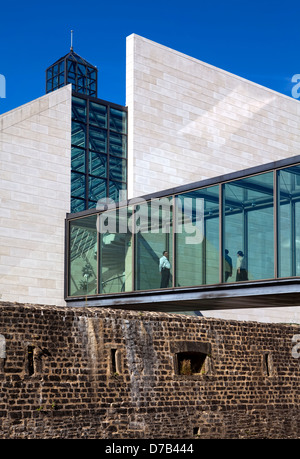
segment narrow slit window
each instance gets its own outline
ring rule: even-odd
[[[28,372],[29,376],[31,376],[33,375],[35,370],[34,369],[34,346],[28,346],[27,351],[27,358]]]

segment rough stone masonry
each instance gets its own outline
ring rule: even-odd
[[[203,438],[207,439],[270,438],[300,438],[300,355],[298,351],[299,325],[230,321],[174,314],[137,312],[96,308],[68,308],[39,305],[26,305],[2,302],[0,306],[0,439],[46,439],[50,438],[75,439],[81,438],[96,439],[180,439]]]

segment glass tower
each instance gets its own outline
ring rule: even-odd
[[[72,128],[71,151],[71,212],[78,212],[95,207],[99,199],[111,198],[116,202],[121,198],[126,200],[127,180],[127,108],[107,101],[97,99],[98,77],[98,72],[97,68],[78,55],[71,47],[70,52],[46,69],[46,94],[69,84],[72,84]],[[120,197],[121,190],[124,194]]]

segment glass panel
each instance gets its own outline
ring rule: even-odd
[[[278,218],[278,239],[279,243],[278,252],[279,264],[278,275],[281,277],[300,276],[300,236],[299,232],[300,214],[300,166],[294,166],[277,172],[278,174],[279,203]]]
[[[58,86],[58,78],[56,75],[53,79],[53,87],[55,90]]]
[[[90,126],[89,133],[89,145],[90,149],[105,153],[107,152],[107,132],[104,130],[91,127]]]
[[[71,213],[80,212],[84,210],[85,210],[85,200],[81,199],[73,198],[72,196],[71,201]]]
[[[92,295],[97,293],[97,236],[96,215],[72,221],[70,223],[69,272],[69,296],[73,296]]]
[[[52,79],[47,81],[46,91],[48,92],[52,91]]]
[[[90,102],[89,109],[89,119],[90,123],[94,124],[102,128],[106,128],[107,126],[107,107],[93,102]]]
[[[110,129],[116,131],[120,133],[126,133],[126,128],[127,122],[126,124],[127,118],[127,114],[126,112],[111,108],[110,111]]]
[[[231,281],[238,281],[258,279],[274,278],[274,243],[273,172],[270,172],[256,176],[234,181],[224,185],[224,249],[228,250],[228,254],[233,260],[233,269],[232,274],[229,278],[225,273],[225,268],[229,266],[225,261],[225,252],[224,255],[224,280]]]
[[[126,161],[116,157],[110,156],[109,161],[109,176],[111,180],[124,181],[126,181],[126,175],[127,177],[126,170]]]
[[[89,152],[89,174],[94,175],[100,177],[106,177],[107,175],[107,155],[105,155],[93,152]]]
[[[72,121],[72,136],[71,143],[74,145],[79,146],[84,148],[85,146],[85,136],[86,132],[85,125]]]
[[[76,84],[76,74],[71,72],[69,72],[67,76],[67,80],[68,84],[72,84],[74,85],[73,89],[75,88]]]
[[[106,183],[106,179],[97,178],[93,177],[89,177],[89,199],[93,201],[97,201],[102,198],[106,197],[107,193],[106,192],[107,185]]]
[[[61,87],[64,83],[64,75],[62,72],[59,76],[59,84]]]
[[[176,196],[176,286],[187,286],[219,283],[219,186],[214,186],[208,188],[192,191]]]
[[[136,206],[133,218],[133,232],[136,233],[136,271],[135,275],[136,286],[136,290],[144,290],[172,287],[173,234],[172,221],[172,215],[173,211],[172,206],[173,200],[171,196],[170,198],[163,198]],[[166,258],[162,259],[165,251]],[[160,269],[162,262],[164,269]]]
[[[76,121],[79,121],[86,122],[86,101],[87,100],[76,97],[72,97],[72,119]]]
[[[57,75],[58,73],[58,65],[57,64],[53,66],[53,75]]]
[[[71,175],[71,195],[74,197],[79,197],[84,199],[85,197],[85,175],[77,173],[78,172],[72,172]]]
[[[46,73],[46,78],[47,80],[51,78],[52,78],[52,67],[48,69]]]
[[[127,154],[126,149],[126,136],[124,136],[120,134],[115,134],[110,132],[110,154],[121,157],[126,157]]]
[[[130,221],[132,212],[130,208],[123,208],[105,212],[99,215],[98,227],[100,234],[100,262],[99,266],[100,278],[100,284],[99,291],[102,293],[107,293],[128,291],[132,291],[132,258],[133,254],[132,247],[132,233],[128,223]]]
[[[68,73],[72,72],[72,73],[76,74],[76,62],[75,62],[71,60],[67,60],[67,65]]]
[[[78,172],[85,173],[85,150],[76,147],[72,147],[71,152],[71,169]]]
[[[116,202],[122,201],[127,199],[127,187],[126,183],[109,181],[109,198]]]
[[[86,74],[86,67],[82,64],[78,64],[78,74],[81,75],[85,76]]]

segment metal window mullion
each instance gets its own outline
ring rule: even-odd
[[[88,202],[89,204],[89,102],[90,101],[86,100],[86,121],[85,125],[86,129],[85,138],[86,145],[85,146],[85,175],[86,179],[85,188],[85,201],[86,205],[85,206],[87,210],[89,207]]]
[[[278,278],[280,270],[279,246],[280,240],[280,189],[279,185],[280,175],[280,171],[275,171],[273,171],[273,175],[274,173],[273,179],[274,189],[273,193],[274,199],[273,205],[274,213],[274,267],[274,275],[275,279]]]
[[[224,217],[224,200],[223,185],[219,183],[219,282],[222,283],[223,281],[223,273],[224,253]]]

